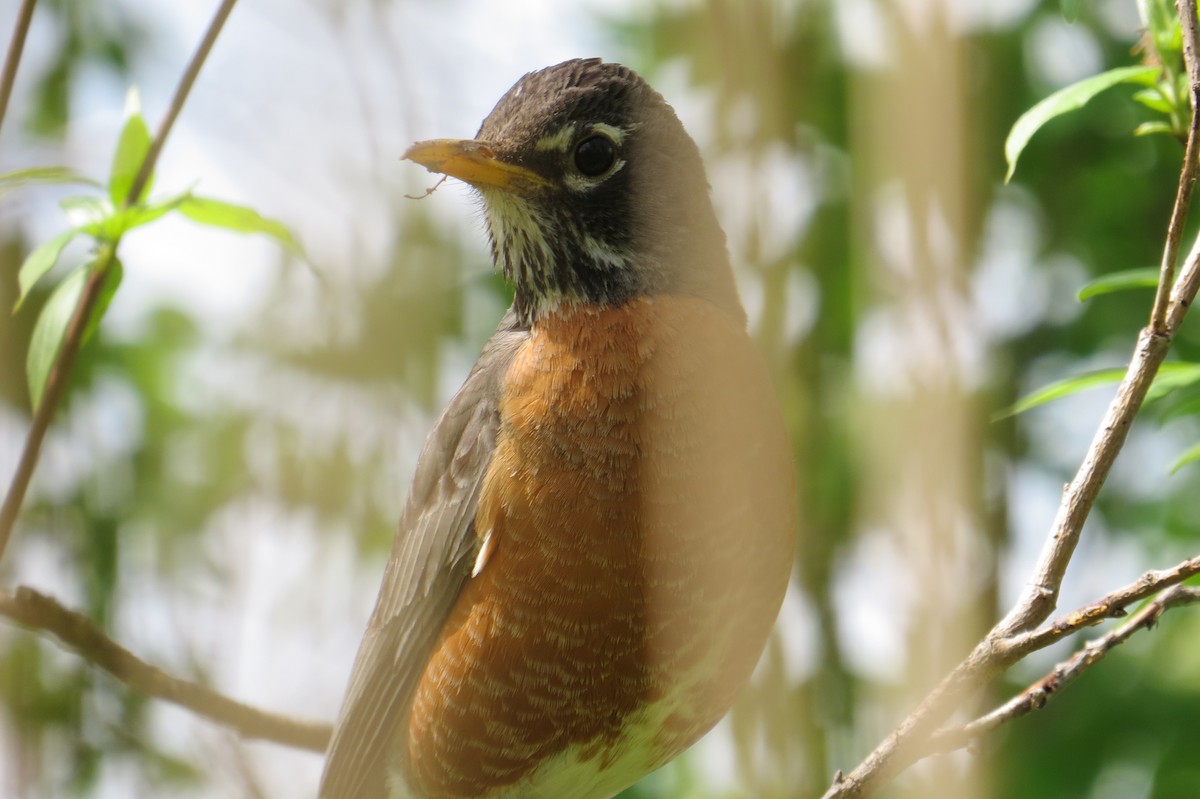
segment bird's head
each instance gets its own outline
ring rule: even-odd
[[[430,169],[471,183],[481,193],[495,263],[514,284],[516,312],[528,323],[570,304],[618,305],[635,297],[664,293],[692,294],[711,300],[739,319],[743,318],[730,271],[724,237],[716,221],[698,149],[664,99],[633,71],[623,66],[594,59],[577,59],[525,75],[501,98],[472,140],[434,140],[415,143],[404,156]]]

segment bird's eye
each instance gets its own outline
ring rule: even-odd
[[[576,147],[574,155],[575,166],[582,175],[589,177],[597,177],[608,171],[616,160],[616,148],[613,142],[605,136],[594,135],[582,140]]]

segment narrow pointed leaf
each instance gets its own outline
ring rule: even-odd
[[[73,272],[56,287],[43,308],[32,332],[26,366],[31,405],[36,410],[40,404],[51,371],[65,335],[66,330],[86,282],[89,269],[81,266]]]
[[[1150,288],[1156,287],[1159,279],[1159,269],[1155,267],[1146,267],[1120,271],[1105,275],[1084,285],[1079,291],[1078,299],[1082,302],[1100,295],[1133,289]]]
[[[1133,95],[1133,99],[1151,110],[1164,114],[1169,114],[1174,108],[1171,102],[1165,98],[1159,90],[1155,88],[1149,88],[1138,91]]]
[[[18,310],[36,283],[52,269],[66,246],[80,231],[76,228],[65,232],[45,242],[33,250],[25,260],[20,268],[18,275],[19,295],[14,311]]]
[[[1126,371],[1122,369],[1107,369],[1067,378],[1054,382],[1026,396],[1007,408],[993,414],[992,420],[996,421],[1019,414],[1054,400],[1091,388],[1120,381]]]
[[[189,196],[189,192],[182,193],[158,202],[147,204],[140,204],[118,210],[104,221],[99,234],[106,240],[113,241],[133,229],[147,224],[178,208],[181,203]]]
[[[1163,121],[1150,121],[1139,124],[1132,134],[1139,137],[1156,134],[1176,135],[1176,130],[1172,125]]]
[[[72,316],[79,302],[94,264],[88,264],[75,270],[58,285],[43,308],[32,333],[26,366],[31,405],[36,410],[42,400],[52,369],[58,356]],[[123,267],[115,257],[109,267],[98,297],[84,331],[81,343],[85,343],[94,332],[107,309],[123,276]]]
[[[136,89],[131,89],[127,97],[126,110],[126,121],[119,138],[112,162],[108,186],[110,199],[114,207],[121,207],[127,200],[131,203],[136,203],[141,197],[128,197],[134,180],[149,150],[152,138],[148,127],[142,114]],[[152,183],[148,181],[142,191],[143,195],[148,194]]]
[[[1118,383],[1127,374],[1125,369],[1104,369],[1056,381],[1026,396],[1007,408],[997,412],[992,417],[992,421],[998,421],[1052,401],[1092,388],[1107,384]],[[1178,389],[1200,382],[1200,364],[1181,362],[1170,362],[1161,366],[1146,396],[1146,403],[1158,400]]]
[[[241,233],[261,233],[272,237],[288,251],[299,257],[303,257],[303,250],[288,228],[282,222],[262,216],[252,208],[209,198],[198,197],[193,195],[185,198],[178,206],[180,212],[197,223],[218,227]]]
[[[93,186],[99,188],[100,184],[96,181],[82,175],[67,167],[47,166],[49,167],[35,167],[11,171],[0,175],[0,193],[29,184],[77,184]]]
[[[1018,159],[1031,137],[1048,122],[1068,112],[1079,109],[1100,92],[1122,83],[1137,83],[1152,86],[1161,70],[1153,66],[1130,66],[1113,69],[1085,79],[1064,88],[1042,100],[1023,114],[1012,127],[1005,144],[1005,152],[1008,168],[1005,180],[1010,180],[1015,170]]]

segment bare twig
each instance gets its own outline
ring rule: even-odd
[[[1170,285],[1178,243],[1167,242],[1161,279],[1170,297],[1163,324],[1159,310],[1152,312],[1152,321],[1142,333],[1130,365],[1076,475],[1064,491],[1057,514],[1027,589],[1009,612],[970,653],[925,698],[849,775],[838,775],[823,799],[846,799],[869,796],[905,768],[927,755],[922,745],[966,698],[1009,665],[1006,644],[1045,621],[1055,609],[1066,569],[1074,553],[1088,515],[1169,348],[1170,343],[1200,287],[1200,240],[1196,242],[1173,289]],[[1182,0],[1179,5],[1193,113],[1172,221],[1186,219],[1196,175],[1196,156],[1200,142],[1200,127],[1194,110],[1200,97],[1200,30],[1194,1]]]
[[[1190,308],[1200,287],[1200,237],[1198,237],[1184,264],[1177,282],[1172,292],[1171,304],[1169,309],[1167,326],[1171,334],[1178,330],[1186,314]]]
[[[14,84],[16,74],[22,54],[27,33],[31,23],[33,13],[37,0],[23,0],[15,23],[13,32],[0,76],[0,129],[2,126]]]
[[[845,799],[869,796],[910,765],[924,756],[916,743],[926,740],[960,703],[1001,670],[992,660],[987,646],[989,639],[985,639],[968,657],[952,670],[892,732],[848,775],[839,774],[821,799]]]
[[[1125,617],[1129,605],[1141,601],[1200,573],[1200,555],[1168,569],[1148,571],[1136,581],[1114,591],[1087,605],[1053,620],[1039,629],[1005,639],[997,647],[997,656],[1006,666],[1014,663],[1032,652],[1042,649],[1082,629],[1099,623],[1107,619]]]
[[[827,791],[824,799],[844,799],[869,795],[925,754],[923,747],[913,743],[933,733],[963,700],[1012,663],[1004,658],[1005,641],[1044,621],[1056,605],[1061,582],[1087,516],[1121,446],[1169,345],[1169,338],[1154,335],[1144,331],[1128,371],[1080,469],[1064,494],[1051,534],[1045,546],[1034,583],[1009,614],[975,648],[862,763]]]
[[[126,196],[125,202],[128,206],[138,201],[153,171],[166,140],[187,99],[196,80],[237,0],[222,0],[205,34],[179,82],[171,102],[162,120],[145,158]]]
[[[35,410],[18,464],[0,510],[0,558],[5,550],[38,461],[41,447],[53,416],[59,404],[85,332],[116,256],[119,238],[103,246],[90,271],[79,301],[68,324],[62,345],[49,375],[41,401]],[[152,172],[166,139],[188,96],[197,76],[236,0],[223,0],[180,81],[167,112],[123,203],[127,208],[139,199]]]
[[[851,796],[867,796],[913,763],[931,755],[947,751],[942,744],[934,745],[940,736],[949,734],[934,729],[958,707],[960,702],[989,680],[1032,652],[1044,648],[1070,634],[1108,618],[1121,618],[1129,605],[1172,587],[1200,572],[1200,557],[1195,557],[1168,569],[1147,572],[1136,581],[1112,592],[1098,600],[1057,619],[1040,629],[1008,638],[994,638],[990,635],[932,691],[914,711],[849,775],[839,775],[823,797],[829,799]],[[1171,604],[1183,604],[1181,600],[1173,600]],[[1187,588],[1188,595],[1197,589]]]
[[[143,661],[111,639],[84,615],[67,609],[55,600],[28,587],[19,587],[15,593],[0,592],[0,614],[34,630],[51,633],[66,647],[140,693],[180,705],[203,717],[230,728],[245,738],[269,740],[289,746],[323,752],[331,734],[331,726],[323,723],[296,720],[264,711],[233,700],[205,686],[174,677]]]
[[[1128,640],[1137,631],[1152,628],[1165,611],[1176,606],[1200,603],[1200,588],[1176,585],[1146,605],[1124,623],[1098,639],[1091,641],[1065,661],[1056,665],[1048,674],[996,709],[967,724],[943,729],[934,734],[929,744],[929,754],[945,753],[962,748],[1005,723],[1043,708],[1056,693],[1098,662],[1112,649]]]

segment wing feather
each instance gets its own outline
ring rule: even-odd
[[[414,691],[443,624],[472,569],[480,543],[473,527],[481,483],[494,449],[499,419],[498,402],[502,380],[517,350],[529,337],[510,309],[484,350],[471,374],[439,418],[422,449],[409,498],[384,575],[382,586],[356,659],[328,753],[319,794],[322,799],[381,799],[387,795],[388,763]]]

